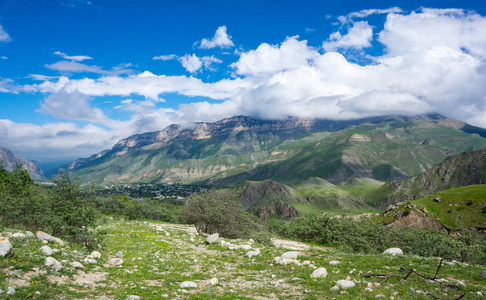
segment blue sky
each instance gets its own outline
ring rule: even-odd
[[[0,3],[0,144],[27,158],[40,161],[45,168],[80,157],[85,157],[111,147],[120,139],[136,133],[159,130],[172,123],[212,121],[241,114],[268,119],[278,119],[290,116],[345,119],[384,114],[415,114],[435,112],[486,128],[486,17],[486,5],[481,1],[301,1],[231,1],[201,0],[197,1],[5,0]]]

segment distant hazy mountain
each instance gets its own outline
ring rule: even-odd
[[[198,123],[187,125],[171,125],[160,131],[135,135],[119,141],[113,148],[94,155],[90,158],[77,160],[66,166],[64,170],[72,172],[86,182],[90,180],[97,182],[142,182],[219,185],[233,185],[249,180],[260,180],[271,179],[289,183],[296,182],[312,177],[320,177],[332,183],[363,177],[385,180],[408,178],[429,169],[449,155],[471,150],[486,148],[486,130],[438,115],[434,114],[411,117],[397,116],[386,116],[344,121],[292,118],[281,120],[260,120],[242,116],[225,119],[214,123]]]
[[[42,170],[35,161],[30,161],[23,158],[17,155],[11,151],[5,148],[0,147],[0,161],[3,161],[3,167],[7,170],[13,170],[17,164],[22,164],[25,169],[30,173],[32,179],[37,180],[45,178]]]

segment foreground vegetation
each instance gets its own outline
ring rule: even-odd
[[[92,192],[80,190],[78,181],[63,173],[54,182],[53,188],[47,189],[34,184],[26,172],[19,168],[10,172],[0,169],[0,232],[2,236],[9,236],[14,250],[0,259],[0,296],[9,299],[95,298],[102,297],[125,299],[131,295],[133,299],[185,298],[194,299],[269,299],[278,298],[311,299],[343,298],[347,299],[366,298],[373,299],[378,295],[400,299],[418,299],[427,294],[446,299],[452,299],[461,295],[474,296],[485,292],[484,280],[478,275],[486,263],[486,236],[474,230],[462,228],[456,236],[434,231],[386,228],[381,224],[370,219],[340,219],[325,215],[304,215],[292,220],[273,218],[262,224],[252,215],[245,211],[231,190],[211,191],[194,195],[184,207],[155,201],[141,201],[122,196],[103,198],[95,197]],[[59,250],[51,256],[63,264],[62,271],[45,266],[46,255],[38,249],[44,245],[39,239],[12,235],[17,232],[26,234],[26,230],[42,230],[68,241],[65,247],[49,244],[53,248]],[[300,256],[296,261],[284,266],[273,260],[288,249],[298,249]],[[331,290],[337,280],[348,278],[355,282],[356,287],[346,290]],[[202,234],[219,233],[227,243],[208,245]],[[427,280],[416,273],[432,277],[440,261],[438,257],[447,258],[436,280]],[[386,248],[400,247],[406,255],[393,257],[381,254]],[[328,276],[324,278],[312,278],[313,266],[327,268]],[[112,267],[109,262],[118,252],[122,253],[123,263]],[[95,262],[87,263],[94,248],[102,253]],[[194,281],[197,288],[184,288],[179,285],[185,281]],[[270,236],[306,242],[300,243],[271,240]],[[417,270],[404,280],[396,276],[405,276],[404,269]],[[84,264],[82,270],[72,266],[73,261]],[[15,293],[7,294],[8,287],[15,287]],[[477,203],[471,195],[471,207]],[[250,256],[248,250],[257,251]],[[335,265],[329,261],[340,261]]]

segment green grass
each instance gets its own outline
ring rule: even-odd
[[[0,258],[0,289],[5,291],[8,285],[6,279],[11,278],[10,269],[28,272],[36,268],[47,273],[34,276],[25,287],[16,287],[16,292],[13,296],[1,295],[7,299],[61,299],[93,299],[103,296],[115,299],[125,299],[130,295],[137,295],[144,299],[161,299],[165,293],[169,299],[178,297],[182,299],[249,299],[274,297],[281,299],[326,299],[330,298],[349,299],[375,299],[376,294],[383,294],[388,298],[393,295],[397,299],[423,299],[422,295],[412,294],[411,288],[443,297],[464,294],[470,296],[479,291],[485,291],[485,282],[479,276],[479,271],[485,267],[458,263],[442,266],[438,278],[446,278],[454,286],[459,279],[467,285],[456,289],[447,288],[449,296],[445,296],[443,290],[445,286],[430,282],[414,275],[405,280],[391,278],[383,284],[372,287],[372,292],[365,291],[369,284],[378,283],[382,279],[362,277],[368,272],[404,275],[399,270],[401,266],[412,268],[425,275],[434,275],[438,263],[437,259],[406,255],[398,257],[379,255],[360,255],[341,252],[328,247],[312,247],[303,251],[299,261],[309,260],[317,267],[325,267],[330,275],[323,279],[313,279],[309,277],[313,270],[306,266],[289,265],[285,266],[272,263],[273,258],[288,250],[252,244],[254,248],[260,248],[261,255],[248,259],[244,250],[229,250],[226,246],[204,244],[203,238],[196,236],[194,242],[189,241],[191,237],[187,234],[188,226],[158,223],[170,236],[142,222],[110,221],[101,227],[107,232],[101,253],[102,257],[99,265],[86,265],[88,274],[102,272],[106,274],[93,286],[74,283],[78,272],[67,267],[69,261],[83,259],[73,254],[73,250],[87,254],[81,247],[70,244],[53,256],[59,260],[66,260],[65,269],[57,273],[43,266],[44,257],[38,250],[43,244],[36,239],[14,240],[15,253],[12,257]],[[337,280],[345,279],[347,275],[356,281],[356,286],[345,293],[330,291]],[[118,251],[123,251],[125,261],[121,267],[104,267],[104,263]],[[179,284],[186,279],[198,283],[197,289],[180,290]],[[248,240],[225,240],[237,245],[249,244]],[[48,278],[62,278],[63,275],[64,284],[53,284]],[[219,283],[213,286],[205,284],[212,278],[218,278]],[[339,260],[341,264],[334,266],[329,265],[330,260]],[[36,291],[40,292],[40,296],[35,295]]]

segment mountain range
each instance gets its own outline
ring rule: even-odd
[[[286,183],[294,183],[313,177],[319,177],[333,183],[364,177],[385,181],[409,178],[427,170],[450,155],[473,150],[486,148],[486,130],[435,114],[416,116],[385,116],[341,121],[295,118],[280,120],[263,120],[242,116],[233,117],[212,123],[201,122],[192,124],[171,125],[160,131],[134,135],[120,141],[110,149],[103,151],[88,158],[79,159],[59,169],[71,172],[84,181],[129,183],[138,182],[189,184],[219,186],[233,186],[248,180],[258,181],[270,179]]]
[[[38,164],[34,161],[30,161],[15,154],[15,153],[8,149],[0,147],[0,160],[2,163],[5,170],[11,170],[15,169],[17,165],[21,164],[30,174],[32,179],[36,180],[45,179],[44,174],[42,170]]]

